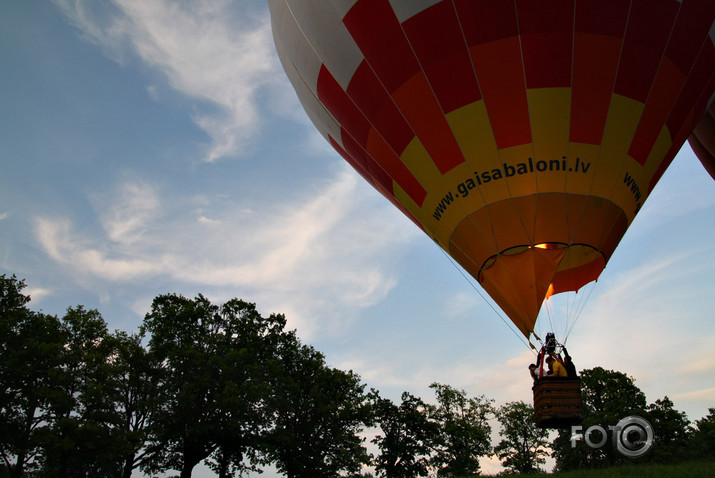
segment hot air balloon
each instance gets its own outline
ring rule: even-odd
[[[710,106],[706,114],[696,126],[688,139],[690,145],[696,155],[712,178],[715,179],[715,101],[711,101]]]
[[[530,338],[545,297],[579,289],[597,279],[651,191],[704,114],[715,90],[714,2],[710,0],[314,0],[269,0],[273,33],[280,60],[308,116],[325,138],[362,176],[436,242],[481,285],[526,338]]]

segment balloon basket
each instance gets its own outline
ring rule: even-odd
[[[580,388],[580,378],[545,377],[539,380],[533,388],[534,408],[536,426],[542,428],[564,428],[580,424],[583,420],[584,414]]]

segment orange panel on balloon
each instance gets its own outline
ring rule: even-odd
[[[520,253],[503,256],[490,267],[482,271],[482,284],[485,289],[507,314],[524,335],[528,336],[533,329],[540,307],[547,293],[560,262],[566,252],[566,248],[550,249],[530,248]]]

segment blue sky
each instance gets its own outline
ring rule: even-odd
[[[16,274],[28,282],[32,308],[59,315],[74,304],[99,309],[111,328],[135,331],[156,295],[176,292],[192,297],[201,292],[216,303],[235,297],[254,302],[264,315],[280,311],[305,342],[323,352],[332,366],[356,371],[367,384],[397,402],[403,390],[433,400],[429,384],[436,381],[495,399],[498,405],[511,400],[530,400],[530,381],[526,367],[533,359],[530,351],[493,309],[484,292],[467,280],[439,248],[348,167],[312,127],[283,73],[274,50],[265,2],[108,0],[100,2],[63,0],[54,2],[1,2],[0,12],[0,273]],[[647,201],[592,291],[567,341],[578,368],[601,366],[631,374],[651,402],[666,395],[694,421],[715,405],[715,184],[686,145]],[[557,333],[564,329],[558,306],[553,307]],[[544,316],[541,331],[551,328]]]

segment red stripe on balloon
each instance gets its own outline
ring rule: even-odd
[[[352,157],[362,160],[365,168],[383,185],[384,181],[377,168],[381,168],[390,177],[420,206],[426,195],[426,191],[379,134],[370,134],[370,124],[326,68],[322,65],[318,78],[317,92],[319,100],[341,125],[344,130],[342,137],[345,148]]]
[[[646,104],[642,117],[628,153],[641,164],[644,164],[663,126],[671,112],[684,85],[686,77],[690,72],[703,43],[701,39],[706,38],[715,16],[715,2],[685,2],[679,11],[675,26],[669,39],[667,49]],[[670,132],[673,136],[676,132],[671,128]],[[671,121],[669,126],[678,126]]]
[[[388,0],[358,0],[342,20],[344,24],[367,60],[390,94],[394,93],[399,87],[418,72],[420,68],[404,35],[401,26],[390,5]]]
[[[366,62],[362,62],[353,76],[346,92],[373,126],[385,139],[399,156],[415,135],[410,127],[372,70]]]
[[[481,99],[468,50],[454,9],[451,2],[441,2],[412,17],[403,23],[403,27],[409,41],[444,112],[448,113],[458,108]]]
[[[414,54],[390,5],[387,0],[359,0],[342,20],[365,57],[366,61],[389,92],[398,108],[440,171],[445,173],[465,161],[463,156],[432,90],[427,82]]]
[[[454,4],[470,51],[470,55],[498,148],[503,148],[527,143],[531,141],[530,123],[518,31],[517,15],[513,2],[497,2],[490,0],[455,0]]]
[[[571,67],[574,20],[573,11],[573,2],[569,1],[538,0],[521,0],[517,1],[519,24],[523,53],[527,88],[567,87],[571,86]]]
[[[472,46],[470,50],[487,111],[498,149],[529,143],[531,139],[530,119],[519,42],[517,36],[481,46]]]
[[[616,77],[622,44],[622,40],[630,1],[620,0],[596,2],[578,2],[575,11],[575,31],[573,54],[573,71],[571,109],[570,140],[589,144],[601,144]]]
[[[454,0],[455,8],[467,42],[469,47],[516,36],[519,34],[517,18],[514,2],[510,1],[478,0]]]
[[[627,26],[618,74],[614,92],[645,104],[659,66],[677,13],[679,3],[671,0],[634,0],[631,9]]]

